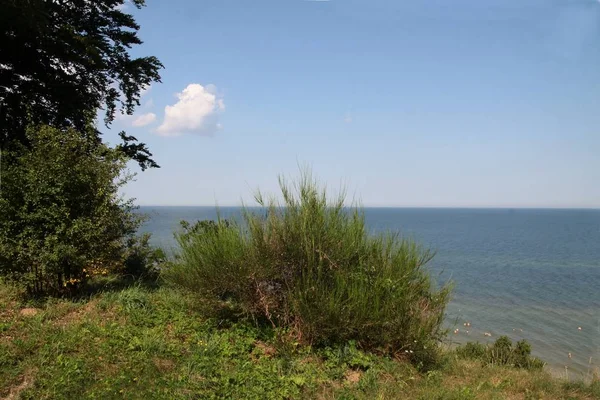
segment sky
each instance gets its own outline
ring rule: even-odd
[[[251,205],[254,190],[277,194],[277,176],[297,177],[301,167],[309,167],[320,182],[335,190],[344,186],[350,197],[367,206],[435,207],[600,207],[600,3],[596,0],[448,0],[410,1],[388,0],[273,1],[251,0],[149,0],[141,11],[126,5],[141,26],[140,36],[144,43],[131,51],[136,56],[155,55],[163,62],[162,82],[147,89],[134,116],[119,116],[104,137],[113,144],[122,128],[147,144],[161,168],[142,172],[132,163],[131,170],[139,174],[123,191],[142,205],[238,205],[243,201]]]

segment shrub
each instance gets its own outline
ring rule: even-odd
[[[505,365],[511,364],[513,360],[513,354],[512,341],[506,336],[502,336],[498,338],[490,349],[492,362],[496,364]]]
[[[98,142],[93,131],[81,133],[70,129],[63,131],[45,126],[29,128],[27,132],[28,147],[14,143],[2,153],[2,177],[0,195],[0,273],[6,277],[20,282],[33,294],[55,293],[69,289],[85,281],[86,277],[95,273],[102,274],[121,269],[126,255],[126,239],[132,237],[140,222],[140,217],[134,214],[132,202],[123,200],[118,193],[119,188],[128,180],[123,174],[127,159],[119,152]]]
[[[367,230],[363,213],[358,207],[345,207],[343,194],[331,201],[309,174],[305,174],[293,188],[280,179],[283,203],[265,199],[259,191],[256,198],[262,209],[258,212],[244,207],[242,223],[222,220],[184,225],[184,232],[177,235],[180,251],[177,260],[163,275],[167,281],[197,292],[208,299],[219,300],[229,299],[239,307],[240,311],[260,322],[293,329],[301,340],[316,344],[339,344],[354,340],[360,347],[390,354],[400,354],[424,364],[433,363],[437,350],[435,343],[444,333],[441,326],[450,289],[447,285],[437,290],[424,266],[433,255],[411,241],[402,239],[396,234],[370,235]]]
[[[470,342],[457,348],[456,351],[459,357],[469,359],[475,359],[480,360],[486,364],[505,365],[528,369],[543,369],[544,363],[537,358],[531,356],[531,345],[525,340],[518,341],[514,347],[512,341],[506,336],[500,336],[493,345],[487,346],[483,344]]]
[[[463,358],[470,359],[482,359],[486,358],[488,353],[488,349],[485,345],[478,342],[469,342],[457,348],[456,351],[459,356]]]
[[[149,242],[151,235],[147,233],[137,236],[130,236],[126,239],[126,243],[124,257],[124,267],[122,272],[127,275],[137,278],[154,279],[158,278],[161,269],[167,261],[167,257],[165,253],[162,249],[151,246]]]

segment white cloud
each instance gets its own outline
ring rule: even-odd
[[[133,119],[132,126],[137,127],[142,127],[148,125],[152,123],[156,120],[156,114],[152,113],[147,113],[141,115],[134,120]]]
[[[173,105],[165,107],[165,115],[164,120],[155,132],[162,136],[177,136],[186,133],[193,133],[203,135],[210,135],[222,128],[218,121],[218,113],[225,110],[225,105],[222,99],[220,98],[214,85],[208,85],[205,87],[199,84],[193,83],[187,86],[183,91],[177,94],[178,102]]]

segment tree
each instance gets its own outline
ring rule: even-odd
[[[123,173],[128,158],[117,149],[112,149],[103,144],[98,145],[95,131],[89,128],[81,132],[70,128],[63,130],[46,126],[27,128],[26,135],[28,146],[13,141],[3,155],[2,184],[0,191],[0,274],[24,284],[31,293],[56,293],[75,283],[83,281],[95,270],[116,271],[123,268],[127,257],[128,246],[141,221],[134,211],[133,202],[124,200],[118,193],[119,189],[129,178]]]
[[[26,127],[30,124],[46,124],[60,129],[73,128],[81,132],[87,131],[90,121],[94,120],[99,109],[104,109],[104,123],[108,128],[118,112],[132,114],[139,101],[141,91],[154,82],[160,82],[159,71],[163,66],[156,57],[130,57],[129,49],[142,43],[137,34],[140,27],[131,15],[122,11],[123,0],[0,0],[0,109],[0,149],[11,140],[27,143]],[[151,159],[152,155],[143,143],[138,143],[136,138],[120,132],[123,143],[118,149],[139,163],[142,169],[159,166]],[[144,0],[130,0],[138,8],[144,7]],[[94,133],[97,145],[101,142],[100,131]]]

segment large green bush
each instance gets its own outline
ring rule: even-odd
[[[364,348],[407,357],[422,363],[430,363],[438,350],[435,342],[445,333],[441,327],[450,287],[436,288],[424,266],[433,256],[410,240],[405,240],[394,234],[371,235],[367,230],[363,213],[359,208],[345,206],[343,195],[329,201],[326,189],[321,189],[309,175],[305,174],[293,188],[280,180],[283,203],[265,199],[260,193],[256,196],[261,210],[245,208],[241,223],[221,220],[184,226],[184,233],[177,235],[181,250],[176,262],[163,275],[167,281],[197,292],[207,299],[226,300],[257,321],[292,329],[301,340],[316,344],[342,343],[352,340]]]
[[[119,268],[128,256],[127,241],[135,233],[140,221],[134,212],[131,201],[125,201],[118,193],[119,187],[128,180],[123,173],[127,161],[122,153],[99,143],[92,128],[88,133],[42,126],[29,128],[27,132],[28,146],[15,143],[2,152],[2,163],[0,197],[0,274],[20,282],[32,293],[54,293],[76,286],[90,275],[96,273],[107,273]]]

